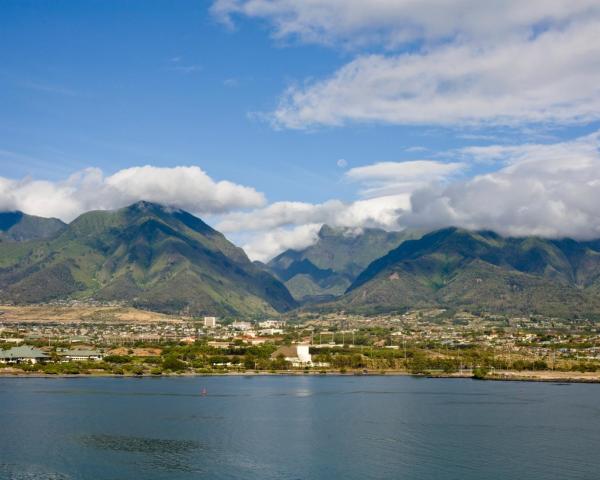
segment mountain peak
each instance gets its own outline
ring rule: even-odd
[[[22,211],[8,211],[4,212],[0,212],[0,231],[6,231],[15,225],[20,222],[24,215]]]
[[[152,202],[145,200],[140,200],[130,205],[123,208],[127,211],[132,211],[153,212],[151,213],[159,212],[170,213],[181,212],[182,210],[178,208],[165,205],[160,203]]]
[[[23,241],[40,239],[44,239],[52,237],[62,230],[66,226],[63,222],[55,218],[46,218],[28,215],[20,211],[7,211],[5,212],[0,212],[0,237],[12,241]]]
[[[351,238],[356,237],[364,233],[366,229],[359,227],[352,227],[338,226],[334,227],[324,224],[321,228],[318,233],[318,237],[322,239],[328,237],[335,237],[342,236]]]
[[[42,245],[33,245],[18,252],[9,267],[0,272],[0,299],[20,303],[28,303],[70,298],[87,299],[102,301],[123,301],[139,307],[168,312],[187,311],[194,314],[240,315],[271,314],[294,306],[295,302],[283,285],[271,275],[251,263],[243,251],[198,218],[182,210],[146,201],[140,201],[123,208],[111,211],[101,210],[84,213],[64,228],[64,232]],[[0,257],[11,246],[0,243]]]

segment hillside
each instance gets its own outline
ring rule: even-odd
[[[431,306],[451,307],[505,313],[535,313],[562,317],[597,316],[600,312],[600,241],[580,242],[568,239],[548,240],[535,237],[517,238],[504,238],[492,232],[474,232],[453,228],[429,233],[420,239],[407,241],[369,265],[356,279],[343,298],[330,307],[361,311],[401,310],[408,307]]]
[[[85,213],[75,220],[53,239],[22,244],[0,244],[0,301],[26,304],[61,299],[83,299],[105,301],[121,301],[139,308],[163,312],[185,311],[192,314],[243,315],[268,314],[292,308],[295,303],[286,288],[272,276],[253,265],[242,250],[232,244],[220,233],[189,213],[146,202],[139,202],[126,208],[115,211],[97,211]]]
[[[407,239],[417,237],[416,232],[389,232],[379,229],[334,228],[325,225],[319,230],[317,242],[304,250],[287,250],[270,261],[267,266],[286,286],[295,299],[301,301],[311,301],[329,299],[342,295],[364,268],[377,258],[381,257]]]
[[[61,220],[53,218],[44,218],[25,214],[19,211],[13,211],[11,212],[0,212],[0,241],[24,241],[50,238],[56,235],[67,226]]]

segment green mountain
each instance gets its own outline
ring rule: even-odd
[[[0,302],[33,303],[65,298],[105,301],[122,301],[141,308],[166,312],[186,311],[193,314],[242,315],[269,314],[291,308],[296,304],[284,285],[271,275],[252,264],[242,250],[232,244],[220,233],[189,213],[146,202],[139,202],[129,207],[114,211],[94,211],[83,214],[66,227],[58,236],[49,240],[18,244],[0,243]]]
[[[600,241],[580,242],[571,239],[549,240],[535,237],[517,238],[504,238],[492,232],[472,232],[452,227],[427,234],[420,239],[407,241],[372,263],[358,276],[342,299],[332,307],[366,312],[400,310],[410,307],[422,307],[437,306],[503,313],[536,313],[567,318],[582,316],[597,316],[600,312]]]
[[[60,219],[50,218],[44,218],[25,214],[19,211],[13,211],[11,212],[0,212],[0,241],[24,241],[49,238],[55,236],[67,226]]]
[[[379,229],[334,228],[325,225],[319,230],[317,242],[304,250],[287,250],[270,261],[268,267],[286,286],[296,300],[303,301],[313,301],[330,299],[342,295],[364,268],[377,258],[381,257],[407,239],[418,237],[417,232],[389,232]]]

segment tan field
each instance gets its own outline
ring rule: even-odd
[[[127,307],[101,306],[54,306],[50,305],[16,306],[1,305],[0,310],[0,322],[11,323],[46,322],[50,323],[59,322],[69,323],[80,322],[90,322],[107,323],[116,322],[129,323],[180,322],[184,320],[179,317]]]
[[[600,372],[596,372],[550,371],[547,370],[543,371],[498,371],[488,377],[489,378],[495,380],[511,380],[534,381],[557,382],[585,382],[596,383],[600,382]]]

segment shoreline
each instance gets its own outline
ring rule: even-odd
[[[375,371],[363,372],[306,372],[302,371],[260,372],[253,372],[185,373],[178,373],[155,375],[146,374],[142,375],[96,374],[92,373],[80,374],[53,374],[18,372],[0,372],[0,379],[9,378],[40,378],[53,379],[102,378],[142,379],[153,378],[237,377],[260,377],[264,376],[275,377],[279,376],[294,377],[312,376],[323,377],[362,377],[385,376],[399,376],[419,378],[442,379],[471,379],[481,381],[494,381],[560,383],[569,384],[577,383],[600,384],[600,372],[587,373],[561,372],[524,372],[508,371],[489,374],[484,378],[474,378],[470,372],[451,374],[413,374],[403,371],[389,371],[379,372]]]

